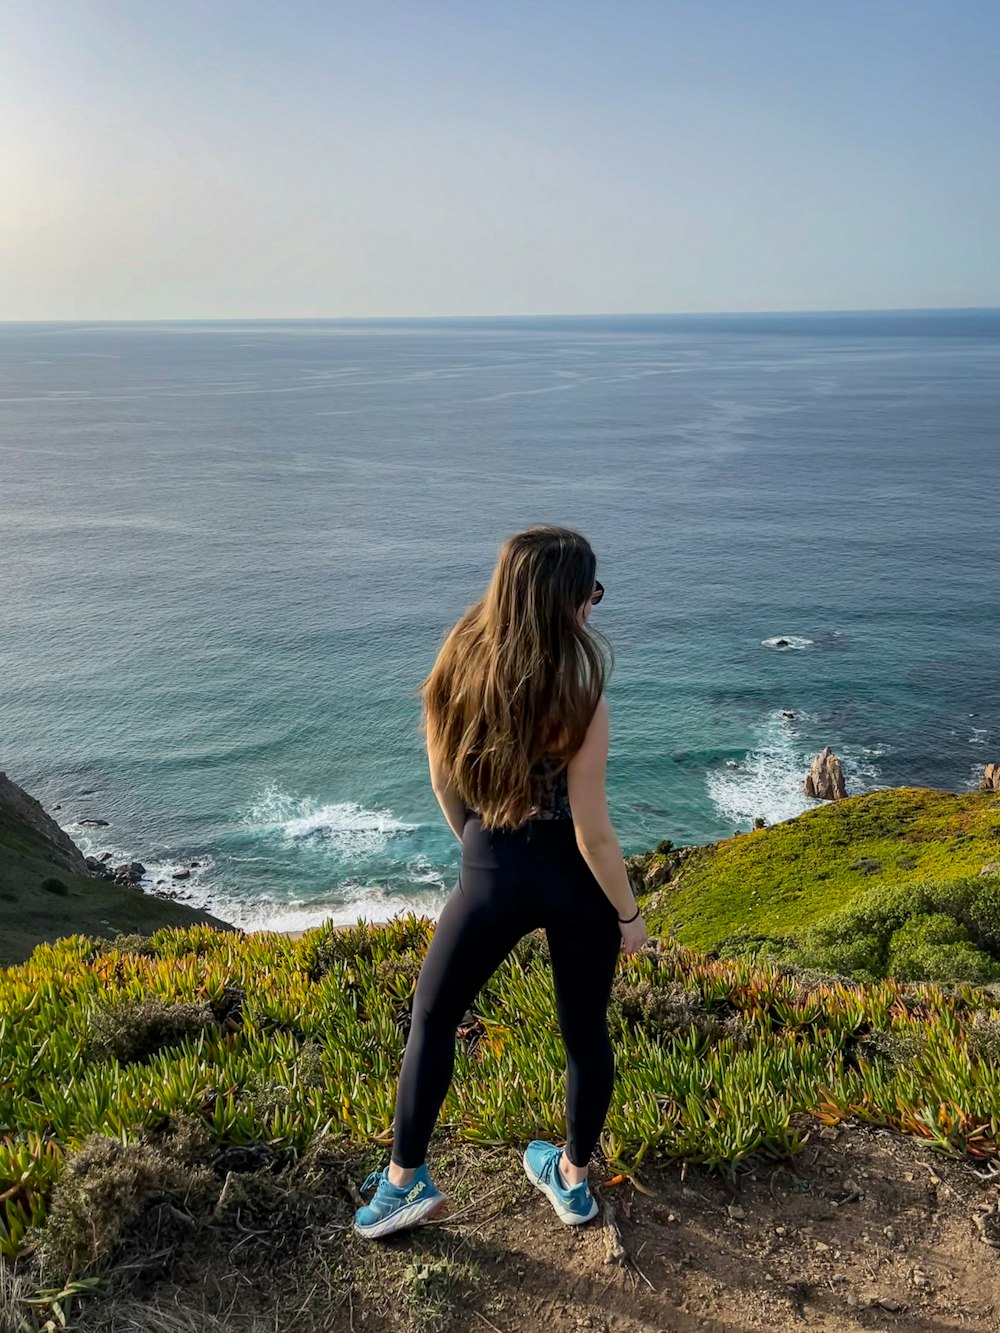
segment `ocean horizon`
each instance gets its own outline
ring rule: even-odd
[[[850,793],[903,784],[971,789],[1000,746],[1000,706],[993,661],[1000,571],[996,537],[1000,404],[1000,311],[972,310],[729,315],[0,324],[0,484],[4,556],[0,768],[36,795],[85,851],[144,861],[147,881],[240,925],[289,927],[439,908],[456,875],[458,849],[427,783],[416,691],[447,629],[484,588],[502,538],[533,521],[565,523],[590,537],[607,594],[592,620],[614,646],[609,801],[626,852],[661,841],[704,842],[810,808],[801,786],[812,756],[828,743],[843,761]]]

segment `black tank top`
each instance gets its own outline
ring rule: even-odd
[[[536,809],[530,820],[561,820],[572,819],[568,793],[568,774],[566,766],[560,767],[560,761],[556,758],[546,758],[538,764],[533,772],[533,788],[538,793],[535,797]]]
[[[535,808],[528,821],[572,820],[568,794],[568,775],[565,765],[560,769],[560,759],[549,757],[540,761],[534,768],[531,776],[533,797]],[[471,817],[480,817],[478,812],[466,807]]]

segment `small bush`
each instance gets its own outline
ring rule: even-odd
[[[879,886],[848,908],[832,915],[803,935],[794,957],[805,965],[867,982],[895,976],[899,980],[984,983],[1000,979],[1000,886],[990,878],[969,877],[936,885]]]
[[[740,1016],[731,1014],[723,1021],[709,1009],[700,990],[675,981],[650,980],[630,981],[625,977],[618,977],[614,983],[608,1021],[614,1029],[640,1026],[660,1036],[681,1036],[693,1030],[711,1042],[727,1037],[742,1037],[745,1026]]]
[[[46,1224],[36,1235],[36,1253],[44,1278],[54,1282],[104,1266],[116,1253],[125,1235],[144,1209],[156,1202],[169,1202],[175,1206],[184,1204],[192,1196],[210,1190],[215,1178],[208,1170],[178,1159],[166,1149],[141,1140],[125,1145],[116,1139],[93,1134],[67,1161],[63,1175],[54,1187]]]
[[[99,1008],[92,1014],[90,1042],[92,1052],[99,1057],[114,1058],[123,1064],[144,1062],[160,1050],[179,1045],[207,1030],[218,1030],[216,1019],[208,1005],[191,1002],[169,1003],[154,997],[136,1002],[118,1003]]]
[[[46,892],[59,896],[66,896],[70,893],[68,887],[61,879],[54,877],[48,877],[41,882],[41,889]]]
[[[978,983],[1000,979],[1000,965],[971,942],[967,929],[956,919],[941,912],[912,917],[894,933],[890,941],[886,972],[899,980],[916,981],[929,979]]]
[[[1000,1061],[1000,1016],[994,1011],[980,1011],[974,1014],[972,1023],[968,1031],[969,1046],[983,1062],[995,1067]]]
[[[152,945],[149,937],[138,934],[120,934],[107,943],[102,947],[101,952],[108,953],[113,952],[133,954],[139,956],[152,957],[156,956],[156,948]]]
[[[753,959],[761,959],[783,955],[787,947],[787,942],[763,935],[759,935],[746,931],[741,931],[728,936],[722,940],[713,952],[716,956],[730,958],[743,957]]]
[[[893,1069],[903,1068],[913,1063],[922,1051],[922,1042],[912,1033],[896,1033],[877,1029],[860,1037],[857,1042],[857,1053],[870,1060],[880,1059]]]

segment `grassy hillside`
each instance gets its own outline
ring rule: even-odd
[[[34,1246],[51,1281],[95,1271],[113,1258],[119,1231],[153,1199],[211,1196],[213,1176],[279,1167],[323,1142],[382,1160],[391,1137],[394,1087],[415,978],[432,931],[432,923],[410,917],[383,927],[314,930],[297,940],[275,935],[241,936],[200,927],[101,945],[78,936],[36,950],[30,962],[0,974],[0,1205],[0,1256]],[[608,1160],[630,1171],[659,1159],[681,1159],[734,1173],[751,1155],[791,1158],[819,1125],[854,1117],[912,1134],[948,1153],[996,1157],[1000,1101],[1000,1000],[974,988],[820,985],[747,960],[713,961],[685,950],[656,949],[620,963],[611,1012],[619,1074],[602,1144]],[[472,1020],[460,1029],[456,1076],[444,1108],[443,1126],[456,1140],[495,1146],[563,1133],[563,1057],[543,936],[525,939],[479,997]]]
[[[88,874],[82,853],[36,801],[4,775],[0,773],[0,966],[23,961],[39,943],[80,932],[95,936],[112,937],[119,934],[148,933],[164,927],[182,928],[198,923],[225,925],[206,913]]]
[[[173,905],[60,869],[63,890],[42,889],[38,876],[54,878],[52,858],[17,827],[0,823],[0,866],[19,868],[27,908],[47,894],[33,931],[88,930],[37,948],[25,964],[0,971],[0,1330],[4,1330],[4,1268],[36,1302],[28,1328],[52,1326],[82,1296],[80,1333],[163,1326],[192,1331],[273,1327],[209,1319],[199,1300],[228,1311],[280,1257],[289,1280],[303,1330],[442,1329],[444,1291],[462,1330],[477,1279],[469,1266],[469,1239],[506,1210],[524,1210],[510,1163],[526,1139],[563,1136],[563,1058],[544,936],[529,936],[488,984],[458,1033],[456,1072],[433,1151],[470,1230],[449,1248],[446,1231],[373,1253],[348,1232],[358,1180],[385,1162],[392,1135],[393,1098],[415,981],[434,926],[413,916],[384,925],[245,936],[200,926],[105,938],[133,910],[167,914]],[[1000,985],[972,985],[1000,980],[1000,875],[979,873],[1000,858],[1000,798],[903,788],[824,805],[784,824],[700,848],[662,849],[631,861],[633,878],[646,885],[653,928],[708,949],[751,952],[719,959],[661,938],[639,957],[620,960],[610,1012],[619,1072],[601,1146],[613,1184],[673,1160],[753,1182],[795,1157],[807,1143],[827,1151],[841,1122],[885,1127],[944,1156],[1000,1161]],[[502,1278],[477,1320],[496,1328],[529,1326],[507,1298],[507,1249],[486,1247]],[[703,1194],[686,1189],[658,1214],[673,1225]],[[727,1202],[710,1230],[743,1223],[743,1208]],[[838,1183],[840,1202],[870,1190],[864,1175]],[[872,979],[852,982],[787,965],[790,960]],[[306,1251],[325,1264],[292,1282]],[[811,1232],[794,1270],[804,1271],[817,1249]],[[531,1308],[561,1279],[546,1270]],[[958,984],[914,984],[898,978],[937,975]],[[141,1302],[118,1320],[118,1299]],[[679,1245],[672,1230],[660,1248],[671,1255]],[[166,1320],[180,1299],[187,1322]],[[774,1242],[774,1221],[757,1247]]]
[[[639,859],[633,873],[639,882],[670,878],[647,899],[647,919],[662,933],[674,932],[681,944],[713,951],[735,936],[794,938],[879,889],[939,885],[979,875],[985,865],[1000,864],[1000,796],[990,792],[953,793],[931,789],[906,787],[869,793],[825,804],[772,827],[741,834],[689,852],[679,863],[679,873],[672,873],[677,857],[655,853]]]

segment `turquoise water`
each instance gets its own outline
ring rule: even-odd
[[[449,625],[482,591],[501,538],[531,521],[577,526],[594,542],[607,594],[594,619],[613,641],[611,803],[626,848],[710,839],[807,808],[800,786],[811,756],[827,742],[843,758],[850,791],[907,783],[966,789],[1000,752],[1000,692],[997,688],[1000,314],[945,315],[325,323],[0,326],[0,480],[3,556],[0,765],[42,799],[84,848],[143,859],[152,883],[192,860],[200,861],[181,891],[235,921],[289,925],[437,906],[454,876],[457,849],[426,783],[415,691]],[[109,819],[107,829],[80,828],[86,816]]]

